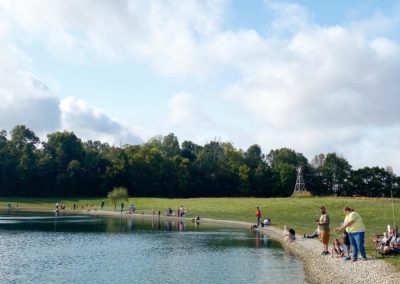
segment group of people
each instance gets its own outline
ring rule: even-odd
[[[343,212],[345,216],[344,221],[340,226],[334,229],[337,234],[341,233],[343,246],[338,238],[335,238],[332,243],[332,249],[329,253],[330,227],[330,217],[325,206],[320,206],[320,217],[315,219],[315,223],[317,226],[317,230],[310,235],[304,235],[304,238],[315,238],[319,237],[323,248],[321,255],[328,255],[344,257],[347,262],[348,260],[357,261],[359,253],[360,253],[363,260],[367,260],[366,252],[364,247],[365,231],[366,228],[360,215],[352,209],[348,207],[344,208]],[[390,249],[391,251],[396,248],[400,253],[400,237],[396,230],[392,230],[391,234],[378,240],[380,243],[385,242],[386,250]],[[284,241],[291,243],[296,240],[296,234],[294,229],[286,226],[284,228]],[[261,211],[258,206],[256,209],[256,216],[257,226],[260,226]],[[350,246],[351,248],[352,256],[350,256]]]
[[[315,220],[315,223],[318,227],[318,231],[321,242],[323,246],[323,250],[322,255],[327,255],[331,254],[333,258],[335,254],[340,257],[346,256],[345,257],[346,261],[352,260],[353,261],[357,261],[359,252],[363,260],[367,260],[366,252],[364,246],[365,232],[366,228],[360,215],[352,209],[346,206],[343,211],[345,216],[344,222],[339,227],[335,228],[335,232],[338,233],[342,232],[344,248],[337,238],[332,241],[333,247],[331,253],[329,252],[330,226],[330,218],[325,207],[323,205],[320,209],[321,217]],[[350,247],[351,246],[352,255],[350,258]],[[344,254],[347,253],[347,256]]]
[[[266,217],[265,218],[261,223],[261,219],[262,215],[260,208],[258,206],[256,209],[256,226],[254,227],[264,227],[271,226],[272,224],[271,219]]]
[[[391,227],[388,224],[387,230],[381,235],[375,235],[374,239],[373,240],[376,244],[376,251],[380,253],[385,255],[394,254],[400,254],[400,236],[398,232],[398,228],[397,226]]]
[[[55,211],[58,212],[61,210],[63,210],[63,212],[66,208],[64,203],[59,203],[58,201],[55,205]]]

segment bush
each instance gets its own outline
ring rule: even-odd
[[[128,200],[129,195],[128,194],[128,190],[124,187],[114,187],[112,191],[108,193],[108,197],[114,205],[114,209],[116,212],[116,206],[118,201],[121,200]]]
[[[299,192],[294,192],[291,197],[298,198],[306,198],[313,197],[312,193],[308,191],[303,191]]]

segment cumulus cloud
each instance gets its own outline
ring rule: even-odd
[[[12,23],[15,28],[15,33],[27,36],[31,41],[37,39],[47,44],[50,50],[67,54],[72,50],[74,54],[92,53],[93,50],[99,55],[112,60],[120,60],[134,56],[143,60],[147,60],[155,68],[164,74],[174,74],[185,75],[192,69],[194,74],[209,70],[199,56],[197,45],[213,35],[219,28],[221,16],[226,6],[226,1],[207,0],[183,1],[115,1],[109,0],[99,1],[91,0],[83,1],[77,0],[65,1],[43,0],[23,1],[0,1],[0,15]]]
[[[126,143],[140,143],[142,140],[133,129],[124,125],[97,108],[86,103],[80,100],[75,100],[70,97],[62,100],[49,89],[42,80],[27,70],[29,70],[29,59],[13,45],[7,41],[7,30],[0,34],[0,125],[1,129],[9,130],[18,125],[25,125],[35,131],[37,135],[43,138],[50,132],[56,131],[62,129],[76,132],[83,139],[101,140],[116,144],[121,142]]]
[[[84,55],[93,51],[100,57],[115,60],[133,59],[151,65],[162,74],[180,79],[201,77],[205,80],[228,71],[235,72],[235,79],[222,87],[223,92],[214,92],[222,95],[220,108],[238,108],[250,118],[255,118],[262,127],[241,138],[247,144],[257,142],[267,149],[287,146],[303,152],[309,157],[320,152],[335,151],[343,153],[355,167],[367,165],[393,166],[398,173],[400,169],[400,161],[396,155],[399,145],[394,141],[400,141],[400,114],[397,109],[400,104],[398,73],[400,75],[400,48],[398,40],[400,21],[399,12],[388,15],[374,14],[371,18],[333,26],[320,26],[308,10],[301,5],[279,1],[265,1],[266,8],[274,17],[266,19],[267,33],[262,33],[251,29],[231,30],[224,27],[224,12],[229,5],[226,1],[75,1],[4,1],[0,0],[0,15],[6,25],[13,27],[13,34],[20,38],[46,43],[50,49],[63,54]],[[222,131],[215,116],[208,115],[201,111],[201,98],[191,95],[189,91],[172,97],[169,103],[168,125],[191,137]],[[61,117],[63,127],[69,128],[88,129],[89,124],[106,139],[124,132],[127,128],[94,107],[69,97],[60,104],[63,113]],[[115,130],[106,132],[102,124],[108,125]],[[236,135],[235,130],[228,130],[230,134],[224,134],[232,137]],[[90,136],[90,131],[84,130],[81,134]],[[0,35],[2,27],[0,20]]]
[[[179,138],[190,139],[199,143],[208,141],[211,137],[206,137],[212,133],[217,137],[221,137],[222,133],[218,131],[218,128],[213,121],[212,117],[204,111],[201,103],[195,99],[193,95],[181,92],[176,94],[170,98],[168,105],[168,112],[164,127],[170,132],[171,128]]]
[[[59,119],[58,98],[51,94],[41,80],[29,72],[25,71],[29,64],[26,63],[25,56],[12,45],[5,41],[5,33],[0,34],[0,106],[0,128],[8,130],[19,124],[25,124],[37,131],[39,135],[43,135],[47,132],[57,129],[59,124]]]
[[[397,78],[400,71],[400,47],[397,42],[386,37],[370,38],[359,31],[346,26],[324,27],[313,24],[304,27],[279,44],[279,48],[272,49],[260,58],[253,71],[225,90],[232,99],[240,101],[253,113],[265,122],[265,128],[258,133],[259,142],[267,148],[287,146],[303,152],[310,157],[319,152],[335,151],[343,153],[355,167],[370,165],[375,163],[381,166],[393,165],[398,171],[400,164],[393,154],[398,152],[395,141],[400,140],[398,107],[400,103],[399,89],[400,82]],[[377,132],[388,140],[376,138]]]
[[[85,140],[96,140],[105,141],[115,145],[124,144],[139,144],[143,142],[141,138],[136,134],[136,130],[107,115],[104,111],[94,106],[88,104],[84,101],[72,97],[68,97],[60,101],[61,119],[61,129],[75,132],[77,136]]]

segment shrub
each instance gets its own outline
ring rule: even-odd
[[[299,192],[294,192],[291,197],[298,198],[306,198],[313,197],[312,193],[308,191],[303,191]]]

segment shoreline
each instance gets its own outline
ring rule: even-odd
[[[381,259],[368,259],[368,261],[346,262],[341,258],[334,258],[320,255],[322,248],[321,243],[315,239],[302,239],[297,237],[293,243],[287,243],[283,241],[284,235],[283,230],[273,226],[253,229],[264,234],[270,238],[281,243],[284,249],[299,258],[303,263],[305,274],[305,280],[310,283],[384,283],[398,283],[400,276],[400,272],[392,265]],[[83,210],[75,210],[67,209],[64,213],[77,213],[96,216],[108,216],[130,218],[136,218],[140,217],[151,218],[158,217],[158,214],[139,213],[125,214],[121,214],[120,211],[109,211],[93,210],[89,211]],[[212,219],[210,218],[202,218],[198,221],[201,223],[218,224],[250,229],[252,223],[240,221]],[[54,209],[40,207],[19,207],[11,210],[37,212],[54,212]],[[180,220],[190,222],[192,218],[188,217],[180,217],[160,215],[160,219]],[[9,209],[6,207],[0,207],[0,209]]]

